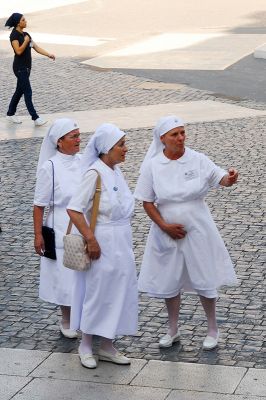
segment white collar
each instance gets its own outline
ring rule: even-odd
[[[74,159],[77,153],[73,155],[71,155],[59,152],[60,151],[57,151],[56,156],[62,159],[63,160],[70,160]]]
[[[174,161],[175,162],[183,164],[189,161],[192,155],[192,150],[187,147],[185,147],[185,151],[183,155],[181,157],[176,160],[172,160],[168,158],[164,155],[163,151],[158,154],[154,159],[156,159],[156,162],[158,162],[162,164],[166,164]]]

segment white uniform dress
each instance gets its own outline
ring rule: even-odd
[[[135,192],[135,197],[142,201],[155,202],[160,213],[166,222],[183,224],[187,233],[184,239],[175,240],[161,230],[157,224],[152,223],[148,237],[144,254],[139,279],[139,290],[153,297],[166,298],[175,297],[181,290],[194,291],[206,297],[212,298],[217,297],[217,288],[223,285],[235,285],[237,282],[231,259],[213,220],[209,209],[204,200],[207,193],[210,188],[219,186],[219,182],[227,172],[217,166],[203,154],[192,150],[186,147],[184,155],[177,160],[170,160],[161,152],[151,159],[143,169],[138,181]]]
[[[101,174],[101,194],[95,235],[101,249],[101,255],[99,259],[92,262],[90,269],[84,272],[75,271],[75,280],[72,299],[71,320],[71,329],[79,329],[84,333],[101,336],[112,339],[117,335],[126,335],[135,334],[137,330],[138,306],[138,295],[135,262],[132,247],[132,237],[130,221],[134,208],[134,199],[123,177],[122,173],[117,166],[113,170],[99,159],[90,168],[83,178],[80,186],[68,205],[68,209],[83,212],[89,221],[93,198],[96,186],[97,173],[91,169],[95,169]]]
[[[80,155],[68,155],[57,152],[55,156],[51,158],[54,165],[54,224],[57,260],[52,260],[45,257],[41,257],[40,275],[39,296],[43,300],[60,305],[71,306],[71,299],[73,280],[73,271],[63,266],[63,236],[65,235],[69,221],[69,217],[66,211],[66,207],[80,180],[81,173],[80,166]],[[34,205],[46,207],[50,205],[50,209],[47,215],[44,225],[53,227],[52,204],[52,194],[53,190],[52,183],[52,164],[47,159],[42,166],[38,174],[37,178],[34,201]]]

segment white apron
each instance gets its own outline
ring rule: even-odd
[[[169,298],[176,296],[181,290],[194,291],[207,297],[216,297],[217,288],[224,285],[235,285],[237,282],[231,259],[204,200],[204,196],[211,187],[216,187],[226,172],[216,166],[205,156],[186,148],[185,155],[177,160],[168,160],[162,153],[152,159],[139,179],[134,196],[141,200],[156,202],[159,211],[166,222],[183,224],[187,233],[184,239],[174,240],[160,229],[156,224],[152,223],[146,245],[139,277],[139,291],[146,292],[152,297]]]
[[[57,304],[58,305],[71,306],[71,300],[74,272],[63,266],[63,237],[67,229],[69,217],[66,211],[66,207],[79,182],[81,173],[80,170],[80,155],[70,156],[58,152],[55,156],[51,158],[54,164],[54,177],[55,181],[54,200],[54,224],[57,260],[52,260],[45,257],[41,257],[40,270],[40,275],[39,296],[42,300]],[[34,201],[34,205],[45,206],[51,205],[44,224],[50,227],[53,227],[52,204],[52,166],[50,161],[46,161],[38,174]]]
[[[138,305],[138,297],[135,262],[132,247],[132,238],[130,220],[134,206],[134,201],[121,172],[117,166],[114,171],[107,166],[99,159],[91,167],[100,173],[102,180],[102,189],[95,235],[101,249],[101,255],[99,259],[92,262],[91,268],[85,272],[75,272],[71,314],[71,328],[80,330],[85,333],[113,339],[117,335],[128,335],[136,333],[137,329]],[[85,214],[90,214],[97,176],[95,171],[88,171],[84,178],[82,183],[68,205],[68,209],[76,210]]]

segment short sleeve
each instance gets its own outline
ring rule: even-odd
[[[49,172],[46,168],[42,167],[39,172],[37,176],[34,199],[34,205],[39,206],[45,207],[49,205],[52,197],[52,189],[53,191],[52,182],[52,169],[50,175]]]
[[[202,154],[202,159],[203,169],[204,173],[207,178],[208,183],[210,187],[210,188],[214,188],[219,187],[219,183],[221,180],[227,173],[226,171],[218,166],[206,156]]]
[[[81,182],[77,188],[76,192],[72,197],[67,207],[67,209],[73,210],[81,213],[85,213],[89,210],[90,204],[94,196],[96,187],[97,176],[98,176],[96,171],[94,170],[89,170],[83,177]]]
[[[152,174],[151,163],[148,163],[142,170],[142,171],[138,179],[134,194],[134,197],[139,200],[144,201],[150,202],[154,202],[156,198],[155,193],[153,187],[153,178]]]
[[[16,40],[19,41],[19,36],[17,31],[13,30],[10,35],[10,41],[12,45],[12,41]]]

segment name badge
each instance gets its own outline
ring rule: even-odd
[[[186,172],[185,171],[184,178],[185,176],[185,181],[187,181],[195,179],[199,177],[199,174],[197,170],[190,170]]]

